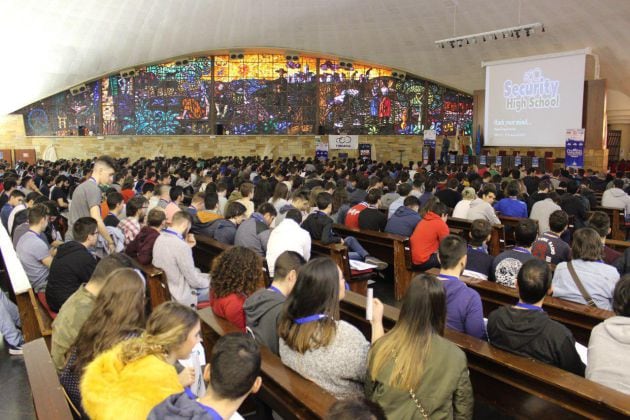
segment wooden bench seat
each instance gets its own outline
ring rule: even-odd
[[[610,239],[606,239],[606,245],[614,249],[619,252],[623,253],[629,246],[630,248],[630,243],[629,241],[621,240]]]
[[[263,380],[261,389],[256,396],[270,408],[285,419],[322,419],[331,405],[337,402],[335,398],[316,384],[306,379],[283,364],[279,357],[274,354],[265,346],[261,346],[261,375]],[[202,321],[202,329],[203,343],[207,357],[209,358],[214,344],[224,334],[241,331],[226,320],[216,316],[209,307],[198,311]]]
[[[43,338],[39,338],[25,344],[23,348],[24,354],[24,358],[36,416],[40,420],[69,420],[73,419],[70,408],[68,405],[64,392],[55,369],[46,343]],[[8,382],[2,386],[12,386]]]
[[[493,225],[492,227],[491,238],[487,245],[489,254],[495,256],[501,253],[505,248],[505,229],[503,225]],[[447,220],[447,224],[450,228],[454,228],[462,232],[460,235],[467,241],[470,239],[469,235],[471,228],[472,221],[466,219],[456,218],[449,216]]]
[[[168,285],[165,272],[161,269],[157,268],[151,264],[144,265],[135,260],[133,261],[144,274],[147,284],[147,288],[149,292],[149,296],[151,301],[151,308],[155,309],[159,305],[172,299]]]
[[[312,240],[311,247],[311,257],[330,257],[340,268],[351,290],[362,295],[367,295],[368,282],[373,276],[375,272],[371,271],[363,273],[358,273],[354,274],[350,266],[350,260],[347,246],[339,243],[331,244],[324,244],[320,241]]]
[[[523,418],[554,418],[559,419],[586,418],[622,418],[630,416],[630,399],[627,395],[590,381],[558,368],[503,351],[483,341],[448,329],[444,336],[466,353],[475,400],[487,404],[508,415]],[[365,320],[365,297],[348,292],[340,306],[341,318],[355,325],[369,338],[371,331],[370,323]],[[398,318],[399,310],[386,304],[384,310],[384,326],[387,331],[394,326]]]
[[[515,245],[515,230],[519,223],[524,220],[527,220],[527,218],[514,217],[502,215],[499,215],[498,217],[505,229],[505,241],[506,245]],[[537,228],[538,232],[538,221],[534,219],[529,219],[535,222]]]
[[[609,237],[614,240],[625,241],[626,237],[625,222],[624,211],[625,210],[621,209],[599,206],[591,210],[596,211],[601,211],[605,213],[609,216],[611,224],[610,223],[611,231]]]
[[[332,227],[343,237],[350,236],[354,236],[371,255],[388,263],[393,270],[394,278],[394,294],[396,300],[400,300],[405,294],[411,280],[413,273],[407,265],[405,254],[405,249],[409,249],[409,239],[403,236],[370,230],[350,228],[344,225],[336,224]]]

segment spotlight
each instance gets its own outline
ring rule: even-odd
[[[466,41],[466,45],[469,45],[470,43],[468,39]]]
[[[545,28],[543,25],[542,27],[542,31],[544,34],[545,30]]]
[[[519,32],[517,29],[516,34],[517,39],[520,38],[520,30]]]
[[[497,40],[497,36],[498,35],[494,34],[494,40]]]
[[[445,47],[444,43],[442,43],[440,44],[442,49],[446,48]]]
[[[451,48],[455,48],[455,46],[454,41],[450,41],[449,43],[451,47]]]
[[[483,42],[486,42],[486,37],[485,36],[481,37],[483,38]]]

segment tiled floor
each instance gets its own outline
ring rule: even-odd
[[[6,347],[4,340],[0,339],[0,419],[5,420],[25,420],[36,419],[34,411],[25,365],[22,356],[10,356]]]

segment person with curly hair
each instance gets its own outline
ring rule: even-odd
[[[246,324],[246,319],[243,307],[245,301],[258,287],[262,274],[262,259],[251,249],[239,246],[235,246],[225,251],[213,260],[211,275],[213,280],[210,301],[213,312],[217,315],[226,319],[244,331]]]

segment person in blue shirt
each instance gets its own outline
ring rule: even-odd
[[[7,202],[0,211],[0,218],[4,226],[8,231],[8,223],[9,217],[14,207],[24,202],[25,197],[24,193],[18,190],[11,191],[11,193]]]
[[[513,179],[508,185],[506,190],[508,197],[502,199],[494,205],[496,211],[500,212],[501,215],[512,217],[528,218],[527,205],[526,203],[518,199],[519,189],[519,182]]]
[[[385,232],[399,235],[407,237],[411,236],[416,226],[422,219],[418,212],[420,207],[419,201],[417,197],[410,195],[404,198],[403,206],[399,207],[394,213],[392,217],[388,220],[385,228]]]
[[[241,333],[229,333],[220,338],[213,347],[209,362],[204,371],[204,379],[209,382],[208,387],[204,395],[198,397],[188,388],[182,393],[172,395],[154,408],[148,416],[147,420],[170,419],[203,419],[214,420],[231,419],[248,395],[257,393],[262,384],[261,371],[261,357],[259,347],[251,336]]]
[[[467,244],[461,237],[454,235],[449,235],[441,241],[438,252],[441,268],[438,277],[445,289],[447,309],[447,327],[483,340],[487,340],[487,335],[483,317],[483,309],[480,294],[469,287],[459,279],[465,269],[467,261]]]

